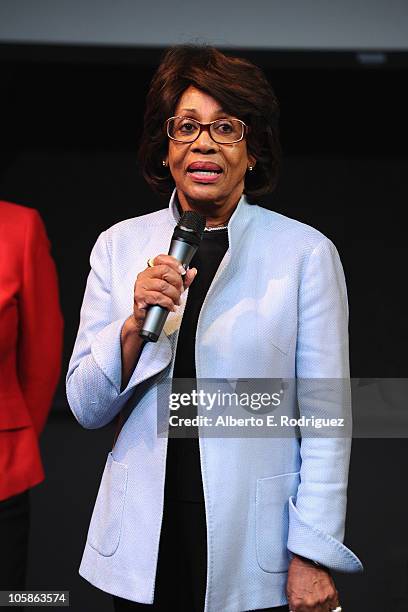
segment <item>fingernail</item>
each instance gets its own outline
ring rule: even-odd
[[[186,272],[185,268],[181,265],[179,265],[178,268],[179,271],[183,276]]]

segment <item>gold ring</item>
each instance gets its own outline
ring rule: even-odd
[[[148,259],[147,262],[148,267],[152,267],[150,268],[154,267],[153,260],[154,258],[152,257]]]

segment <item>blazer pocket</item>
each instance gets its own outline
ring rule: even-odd
[[[256,552],[258,565],[266,572],[274,573],[287,571],[289,563],[289,556],[287,548],[289,517],[288,505],[289,497],[296,495],[300,479],[300,471],[263,478],[257,479],[256,488],[255,526],[256,532]]]
[[[128,466],[118,462],[113,459],[112,452],[109,452],[97,496],[88,532],[88,544],[103,556],[110,556],[114,554],[118,547],[121,535],[124,505],[125,501],[128,475]]]

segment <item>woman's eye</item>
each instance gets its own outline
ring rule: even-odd
[[[196,125],[191,123],[192,122],[184,122],[180,127],[181,130],[186,132],[190,132],[195,130],[196,129]]]
[[[217,131],[224,133],[230,133],[233,131],[233,127],[231,123],[227,122],[223,122],[223,123],[217,125],[216,127]]]

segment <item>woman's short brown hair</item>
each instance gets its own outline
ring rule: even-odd
[[[145,179],[156,192],[167,197],[175,187],[174,181],[168,169],[162,163],[168,152],[168,139],[164,126],[165,120],[174,114],[178,102],[183,92],[191,85],[210,95],[220,103],[224,111],[241,119],[250,126],[247,138],[248,151],[258,160],[253,171],[246,174],[244,191],[249,202],[255,202],[262,196],[273,191],[276,186],[281,164],[281,150],[278,127],[279,113],[279,105],[271,86],[261,69],[246,59],[227,56],[212,46],[187,44],[173,46],[167,50],[151,83],[147,97],[143,132],[138,154],[139,164]]]

